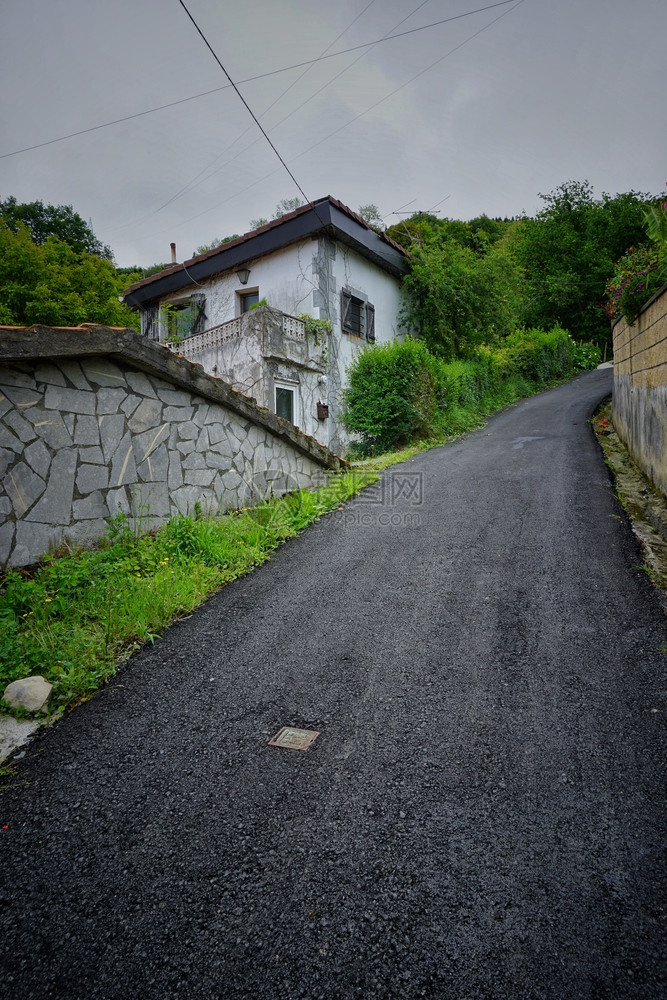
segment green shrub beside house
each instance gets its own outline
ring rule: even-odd
[[[404,446],[412,442],[451,435],[479,426],[485,416],[506,405],[571,376],[574,371],[594,367],[600,362],[600,351],[595,345],[576,345],[566,331],[556,327],[550,331],[518,329],[493,346],[480,345],[468,357],[446,361],[432,354],[421,340],[412,339],[369,348],[359,356],[348,371],[348,386],[344,392],[345,412],[343,417],[346,429],[358,437],[354,449],[361,455],[369,455]]]

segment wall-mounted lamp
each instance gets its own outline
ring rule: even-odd
[[[235,272],[239,280],[242,285],[246,285],[248,281],[250,273],[250,268],[241,268]]]

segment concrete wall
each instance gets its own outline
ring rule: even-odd
[[[614,360],[613,423],[633,459],[661,491],[667,495],[667,285],[651,299],[633,325],[629,326],[622,317],[613,326]]]
[[[326,362],[330,337],[324,334],[318,338],[307,334],[303,322],[269,307],[261,306],[219,326],[188,338],[173,349],[202,365],[206,371],[221,375],[232,387],[255,398],[268,408],[273,408],[276,384],[287,384],[295,394],[297,405],[294,422],[301,430],[327,444],[317,409],[317,403],[326,401],[327,393]]]
[[[177,513],[192,513],[196,502],[212,514],[253,503],[267,494],[322,483],[328,471],[341,468],[340,460],[313,439],[195,365],[131,331],[94,327],[67,329],[0,327],[0,567],[28,565],[65,539],[87,545],[104,535],[107,518],[122,510],[153,528]]]

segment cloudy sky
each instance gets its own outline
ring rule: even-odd
[[[190,12],[309,200],[331,194],[353,208],[375,202],[389,225],[403,216],[391,213],[433,209],[451,218],[532,213],[540,206],[539,192],[548,192],[566,180],[590,180],[597,194],[633,190],[661,193],[667,180],[666,68],[667,2],[654,0],[516,0],[481,11],[491,0],[184,0]],[[114,251],[117,264],[147,266],[169,258],[169,242],[176,241],[179,260],[190,256],[197,245],[250,229],[250,219],[271,215],[278,201],[301,194],[177,0],[0,0],[0,196],[72,205]]]

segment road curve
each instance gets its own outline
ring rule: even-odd
[[[133,660],[107,689],[40,738],[20,766],[27,783],[0,796],[0,909],[2,993],[8,1000],[170,998],[515,1000],[647,1000],[667,996],[664,959],[664,681],[667,641],[662,603],[642,569],[639,550],[614,492],[587,418],[611,388],[611,373],[600,370],[510,407],[473,435],[389,469],[382,482],[280,549],[268,564],[226,588]],[[321,732],[307,753],[269,747],[266,742],[285,724]]]

